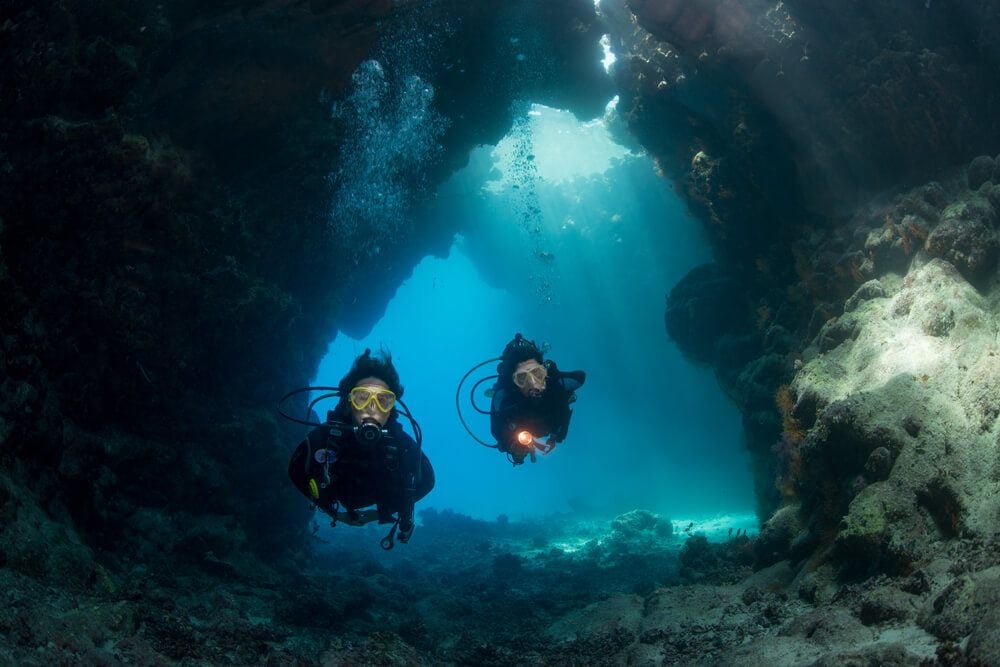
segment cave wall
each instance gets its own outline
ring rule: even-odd
[[[654,154],[667,177],[675,181],[693,213],[704,222],[718,264],[693,270],[670,294],[664,319],[670,336],[692,360],[712,366],[725,389],[739,405],[754,465],[760,513],[767,517],[782,501],[782,439],[787,425],[779,407],[790,400],[783,387],[792,380],[805,348],[861,284],[887,270],[905,271],[922,239],[912,239],[902,215],[885,220],[885,241],[868,241],[870,206],[890,193],[938,178],[997,148],[997,49],[991,33],[999,15],[988,3],[868,3],[602,0],[619,60],[614,73],[621,97],[619,109],[642,144]],[[939,218],[928,214],[927,229]]]
[[[55,1],[6,3],[0,10],[0,47],[6,67],[0,75],[0,290],[0,371],[0,563],[60,583],[89,584],[104,566],[190,562],[212,569],[236,567],[244,559],[275,556],[303,538],[308,509],[284,478],[288,453],[303,432],[276,420],[275,402],[285,391],[306,384],[337,329],[370,327],[379,313],[342,310],[342,296],[364,255],[344,230],[359,223],[330,216],[338,194],[335,173],[351,127],[330,109],[349,95],[358,65],[373,56],[389,59],[410,26],[429,25],[434,55],[416,71],[434,83],[434,104],[449,119],[438,157],[411,186],[431,187],[464,163],[471,147],[504,136],[518,95],[595,116],[611,92],[600,68],[594,9],[588,2],[390,2],[386,0],[223,3],[100,3]],[[387,281],[374,301],[383,303],[419,258],[455,234],[456,228],[422,229],[403,219],[401,232],[378,248]],[[519,53],[545,69],[517,68]]]
[[[16,523],[36,503],[52,518],[73,527],[83,548],[135,550],[134,557],[223,558],[243,550],[272,554],[300,530],[305,512],[285,490],[285,452],[294,432],[275,422],[272,405],[278,395],[308,379],[333,330],[338,297],[317,279],[336,280],[345,274],[327,230],[330,164],[336,159],[338,137],[319,92],[341,93],[377,35],[377,20],[388,15],[391,3],[363,1],[306,5],[288,2],[251,4],[45,2],[6,4],[0,12],[5,67],[1,79],[3,180],[0,184],[3,312],[2,474],[12,522],[27,534],[5,531],[4,562],[46,562],[45,524]],[[92,569],[79,567],[73,579],[90,576]]]
[[[762,3],[631,3],[639,22],[621,22],[621,45],[633,51],[616,78],[636,94],[623,107],[646,146],[656,147],[714,240],[718,263],[691,271],[670,293],[665,318],[668,332],[691,359],[710,365],[741,409],[754,467],[761,516],[770,516],[755,547],[761,566],[786,558],[808,564],[799,574],[804,591],[834,572],[848,580],[909,574],[941,554],[950,540],[983,545],[994,539],[997,519],[997,392],[994,385],[998,240],[995,174],[997,87],[996,10],[985,3]],[[667,137],[660,130],[664,114],[692,119]]]

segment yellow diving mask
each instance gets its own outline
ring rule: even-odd
[[[542,364],[528,369],[520,370],[514,373],[513,378],[514,384],[518,387],[523,387],[527,385],[530,379],[534,380],[536,384],[543,384],[547,377],[547,370]]]
[[[396,400],[396,395],[390,390],[384,388],[372,386],[360,386],[352,388],[348,397],[353,408],[358,411],[364,410],[373,402],[379,411],[387,414],[392,411]]]

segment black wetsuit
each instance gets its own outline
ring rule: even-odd
[[[394,414],[384,428],[388,431],[376,445],[360,443],[349,425],[330,421],[314,429],[296,449],[289,464],[289,474],[295,486],[321,510],[334,516],[339,506],[350,515],[362,508],[377,506],[380,524],[393,521],[392,514],[397,513],[402,525],[412,524],[415,502],[424,497],[434,486],[434,473],[429,460],[420,450],[416,443],[402,428]],[[317,452],[321,452],[318,458],[326,458],[324,462],[317,461]]]
[[[572,412],[570,405],[575,398],[574,392],[583,385],[586,375],[583,371],[561,372],[552,361],[545,361],[548,372],[546,388],[538,398],[525,397],[515,386],[498,382],[494,389],[491,406],[491,432],[501,451],[510,452],[521,459],[528,448],[517,442],[517,432],[528,430],[537,440],[550,435],[552,444],[561,442],[566,438]]]

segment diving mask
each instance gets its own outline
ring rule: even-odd
[[[374,402],[377,409],[381,412],[387,414],[393,409],[396,399],[396,395],[390,390],[373,386],[359,386],[353,388],[348,396],[352,407],[359,412],[365,409]]]
[[[535,385],[540,385],[544,383],[547,377],[547,369],[543,366],[539,365],[528,369],[519,370],[513,374],[513,380],[515,385],[522,388],[526,386],[530,380],[534,380]]]

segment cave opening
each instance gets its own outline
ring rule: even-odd
[[[610,100],[604,116],[583,122],[569,112],[537,104],[519,104],[510,133],[496,144],[474,148],[466,166],[444,183],[419,213],[426,227],[459,226],[446,250],[419,260],[369,330],[338,334],[321,363],[314,384],[335,385],[354,357],[367,347],[391,350],[406,389],[405,400],[422,426],[425,450],[437,472],[437,487],[420,505],[490,520],[502,514],[521,519],[584,507],[612,516],[640,507],[677,520],[715,521],[718,531],[732,525],[755,528],[752,480],[736,407],[723,395],[710,370],[693,366],[667,338],[663,321],[664,294],[691,268],[710,259],[709,249],[699,227],[654,165],[615,120],[615,100]],[[565,370],[584,369],[588,383],[579,391],[568,440],[537,463],[513,468],[498,451],[478,445],[463,428],[456,414],[456,385],[471,366],[497,356],[516,331],[552,346],[547,354]],[[458,401],[475,435],[490,441],[488,418],[473,411],[468,399],[469,381]],[[489,406],[485,383],[477,393],[477,404]],[[495,364],[488,364],[470,379],[474,380],[494,372]],[[365,299],[364,286],[346,300]]]

